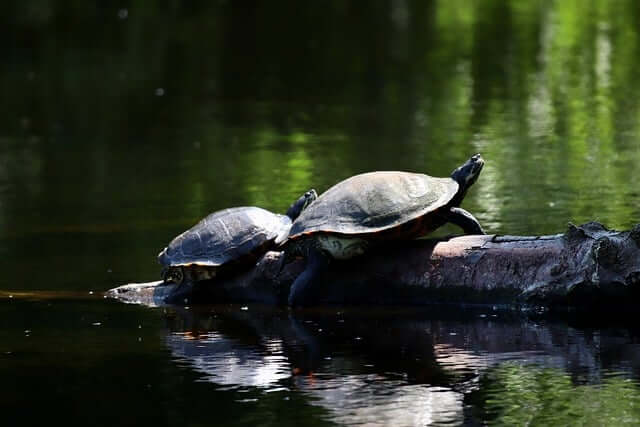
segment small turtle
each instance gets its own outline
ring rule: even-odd
[[[325,269],[330,259],[346,259],[365,253],[369,247],[384,241],[413,239],[426,235],[448,222],[458,225],[468,234],[484,234],[482,227],[470,213],[459,207],[469,188],[477,180],[485,161],[477,153],[461,166],[454,170],[449,178],[438,178],[422,174],[392,171],[367,173],[354,176],[335,185],[324,193],[294,221],[285,244],[285,259],[289,260],[298,254],[306,258],[306,268],[295,280],[290,290],[288,302],[291,306],[308,304],[308,290],[319,272]]]
[[[307,206],[317,198],[317,193],[312,189],[305,193],[290,207],[285,215],[276,214],[258,207],[235,207],[212,213],[188,230],[176,237],[158,254],[158,261],[163,267],[162,277],[165,282],[173,282],[179,286],[166,298],[167,302],[181,302],[191,294],[194,284],[200,281],[212,279],[224,272],[234,272],[252,263],[260,256],[278,245],[286,239],[292,223]]]

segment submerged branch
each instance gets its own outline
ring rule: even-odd
[[[578,226],[570,225],[566,233],[546,236],[514,236],[482,235],[462,236],[443,240],[429,239],[398,243],[349,261],[334,261],[316,289],[314,297],[318,303],[361,304],[404,304],[419,305],[437,303],[531,304],[588,306],[626,303],[634,304],[640,280],[640,224],[628,231],[609,230],[599,223],[593,222]],[[281,273],[277,274],[281,253],[269,252],[250,270],[221,282],[200,283],[189,302],[253,301],[276,304],[284,304],[291,284],[304,267],[304,261],[298,260],[286,266]],[[159,304],[175,285],[149,284],[134,284],[112,289],[110,294],[124,301],[148,304]]]

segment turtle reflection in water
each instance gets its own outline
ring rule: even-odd
[[[235,207],[212,213],[190,229],[176,237],[158,254],[158,261],[163,267],[162,277],[166,283],[171,282],[179,285],[165,300],[170,303],[184,303],[193,291],[193,285],[201,281],[213,279],[223,273],[239,271],[249,265],[266,252],[283,242],[287,236],[292,223],[306,207],[317,198],[317,193],[312,189],[304,194],[290,207],[285,215],[276,214],[258,207]]]
[[[306,268],[295,280],[290,290],[288,303],[292,306],[309,304],[309,291],[318,273],[325,269],[330,259],[347,259],[365,253],[370,246],[389,240],[406,240],[421,237],[450,222],[461,227],[466,234],[484,234],[482,227],[472,214],[459,207],[468,190],[477,179],[485,163],[479,153],[452,172],[451,177],[439,178],[421,174],[395,171],[366,173],[354,176],[335,185],[324,193],[294,221],[285,244],[285,259],[290,260],[298,254],[306,258]]]

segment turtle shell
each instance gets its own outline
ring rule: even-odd
[[[253,255],[259,255],[255,251],[267,251],[269,247],[285,239],[291,226],[291,221],[288,216],[276,214],[257,207],[235,207],[213,213],[206,217],[190,229],[173,239],[166,248],[159,253],[157,261],[164,266],[178,266],[197,265],[209,267],[215,267]]]
[[[415,173],[388,171],[367,173],[354,176],[335,185],[325,192],[306,209],[300,215],[291,228],[288,239],[294,239],[301,236],[316,233],[336,233],[346,235],[356,235],[376,233],[392,229],[429,214],[448,204],[458,192],[459,184],[451,178],[441,178]]]

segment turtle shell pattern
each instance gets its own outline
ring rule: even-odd
[[[354,176],[335,185],[325,192],[306,209],[300,215],[291,228],[288,239],[295,239],[301,236],[316,233],[335,233],[345,235],[359,235],[377,233],[401,226],[411,221],[425,216],[448,204],[459,190],[459,184],[451,178],[441,178],[415,173],[388,171],[386,172],[372,172]]]
[[[236,207],[227,209],[210,214],[190,229],[173,239],[166,248],[159,253],[158,260],[163,266],[180,266],[197,265],[211,267],[215,267],[253,255],[259,250],[266,251],[271,244],[275,244],[285,239],[289,231],[291,224],[290,218],[284,215],[275,214],[267,210],[256,207]]]

